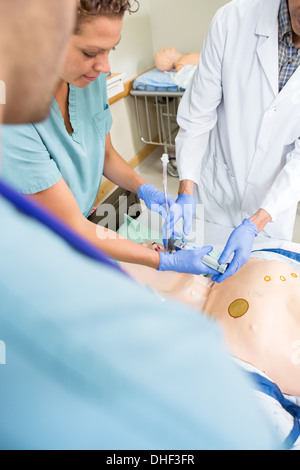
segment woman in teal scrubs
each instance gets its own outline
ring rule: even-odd
[[[54,93],[50,116],[46,121],[37,124],[18,126],[4,126],[3,131],[3,162],[2,173],[4,178],[16,187],[19,191],[36,199],[60,217],[75,230],[106,252],[111,257],[120,261],[142,264],[156,269],[207,273],[207,269],[200,261],[199,250],[194,254],[181,253],[173,255],[159,253],[120,237],[114,232],[94,224],[87,218],[91,213],[103,175],[117,185],[137,194],[143,199],[150,210],[154,203],[159,211],[163,211],[164,195],[134,172],[115,150],[111,141],[110,132],[112,121],[107,95],[106,74],[110,72],[109,53],[120,42],[125,10],[132,12],[131,0],[79,0],[78,5],[78,21],[77,28],[71,39],[66,59],[63,66],[60,80]],[[208,252],[207,248],[200,251],[202,256]],[[170,204],[174,203],[173,197],[169,196]]]

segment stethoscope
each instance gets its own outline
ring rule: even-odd
[[[15,206],[20,211],[24,214],[38,221],[69,243],[74,249],[92,259],[101,263],[126,276],[130,277],[122,268],[99,249],[95,247],[75,232],[73,231],[61,221],[41,206],[41,205],[17,192],[6,183],[0,179],[0,195]]]

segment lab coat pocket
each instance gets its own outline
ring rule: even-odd
[[[234,226],[235,220],[234,214],[238,211],[237,207],[236,186],[235,178],[232,175],[226,164],[220,160],[213,154],[206,159],[202,168],[200,183],[198,189],[200,202],[204,204],[205,216],[205,220],[219,223],[223,225],[227,225]]]
[[[214,154],[207,159],[205,166],[202,168],[201,179],[202,187],[208,198],[222,208],[225,206],[230,206],[235,199],[235,191],[236,185],[235,180],[226,164],[219,159]]]
[[[106,109],[97,114],[93,116],[93,121],[96,129],[99,134],[103,140],[104,141],[105,141],[105,137],[110,131],[112,124],[112,118],[109,106],[107,105]]]

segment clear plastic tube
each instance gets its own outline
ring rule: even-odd
[[[169,159],[168,154],[163,154],[161,160],[163,164],[163,187],[165,198],[165,202],[168,215],[168,217],[170,213],[170,209],[168,199],[168,188],[167,190],[168,185],[167,181],[168,177],[167,170],[167,166],[169,162]]]
[[[168,182],[167,184],[168,177],[167,168],[169,161],[169,159],[168,154],[163,154],[161,160],[163,164],[163,188],[165,199],[165,203],[167,214],[167,218],[165,222],[166,231],[165,234],[167,242],[167,247],[168,245],[168,239],[169,241],[171,235],[170,224],[170,208],[168,198]]]

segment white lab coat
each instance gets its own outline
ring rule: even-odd
[[[194,181],[196,202],[204,204],[205,220],[231,227],[237,227],[244,218],[253,215],[259,208],[263,208],[272,216],[272,220],[264,229],[264,235],[286,240],[292,239],[295,216],[300,193],[300,66],[279,94],[278,92],[278,15],[280,0],[234,0],[220,9],[214,18],[202,51],[199,65],[192,83],[185,93],[179,108],[178,121],[180,128],[176,141],[176,154],[180,180],[189,179]]]

